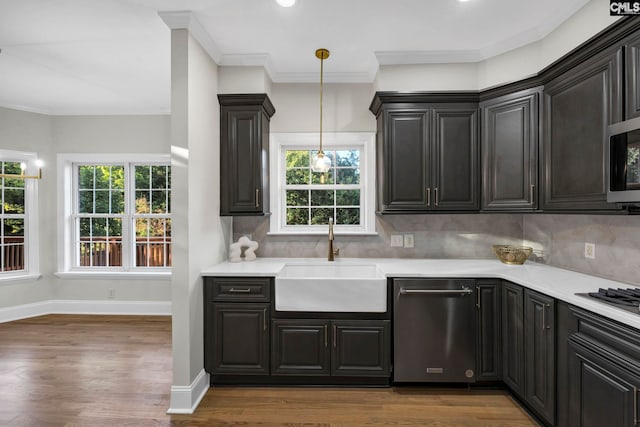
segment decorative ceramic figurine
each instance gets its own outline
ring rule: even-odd
[[[251,241],[247,236],[241,236],[237,242],[230,245],[229,254],[229,261],[232,262],[249,261],[253,261],[256,259],[255,250],[257,250],[259,245],[256,241]],[[243,247],[244,249],[244,257],[243,254]]]

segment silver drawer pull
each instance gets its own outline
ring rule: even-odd
[[[249,288],[238,289],[234,288],[231,288],[227,291],[230,293],[251,293],[251,289]]]
[[[418,294],[441,295],[467,295],[472,294],[472,290],[468,288],[464,288],[456,290],[454,289],[411,289],[401,288],[399,293],[403,295],[414,294]]]
[[[638,389],[635,387],[633,387],[634,398],[633,401],[633,409],[634,413],[633,418],[634,419],[633,424],[634,426],[638,424]]]

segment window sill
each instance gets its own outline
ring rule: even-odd
[[[171,271],[155,272],[148,271],[140,272],[136,272],[118,271],[114,272],[100,271],[67,271],[65,272],[58,272],[54,273],[55,277],[66,279],[108,279],[138,279],[145,280],[152,279],[171,280],[172,275]]]
[[[34,281],[39,279],[42,275],[38,273],[32,274],[34,273],[25,273],[27,274],[18,275],[4,276],[0,276],[0,284],[5,284],[9,282],[32,280]]]
[[[327,236],[329,231],[289,231],[271,232],[267,232],[267,235],[282,236],[302,236],[306,235],[311,236]],[[375,232],[357,231],[334,231],[334,236],[376,236],[380,233]]]

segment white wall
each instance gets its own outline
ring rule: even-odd
[[[386,65],[379,68],[374,85],[376,91],[427,91],[462,90],[480,90],[522,79],[535,74],[619,19],[609,16],[609,2],[605,0],[592,0],[570,18],[550,33],[540,40],[489,59],[475,63],[426,64],[416,65]]]
[[[271,90],[271,81],[264,67],[258,66],[226,66],[218,68],[218,93],[223,94],[256,93],[265,93],[270,94]]]
[[[374,96],[373,86],[369,84],[325,84],[323,92],[323,131],[376,131],[376,126],[375,118],[368,108]],[[277,84],[273,83],[270,98],[277,111],[270,121],[270,132],[317,132],[319,128],[319,119],[320,105],[319,84]]]
[[[37,182],[38,190],[38,203],[40,211],[38,227],[41,233],[50,235],[55,232],[55,227],[52,228],[51,216],[55,214],[55,197],[51,197],[51,193],[55,191],[55,154],[52,149],[51,128],[51,117],[39,114],[0,108],[0,148],[19,151],[35,152],[45,163],[44,178]],[[0,308],[51,300],[54,294],[50,273],[41,278],[37,280],[6,280],[0,281]],[[43,244],[45,240],[40,236],[40,245],[39,256],[42,272],[51,273],[55,265],[50,260],[52,253],[47,245]]]
[[[225,259],[231,233],[230,220],[219,217],[220,136],[219,107],[217,98],[218,80],[217,66],[201,46],[186,29],[173,29],[172,34],[172,114],[171,123],[173,198],[174,265],[172,279],[173,359],[173,381],[170,412],[185,412],[199,401],[201,387],[209,387],[202,379],[204,374],[202,281],[199,271]]]
[[[15,110],[0,108],[0,148],[34,152],[44,161],[43,178],[37,182],[39,201],[39,253],[41,278],[37,280],[0,281],[0,308],[53,300],[108,300],[108,289],[114,289],[116,297],[113,301],[170,301],[170,281],[166,279],[123,280],[87,279],[60,279],[55,276],[58,264],[58,228],[57,207],[58,199],[56,153],[169,153],[169,116],[48,116]]]

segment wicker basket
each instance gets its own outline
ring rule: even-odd
[[[531,254],[533,250],[531,247],[523,246],[499,245],[493,245],[493,249],[496,255],[500,260],[502,262],[506,264],[511,264],[520,265],[524,263],[528,258]]]

